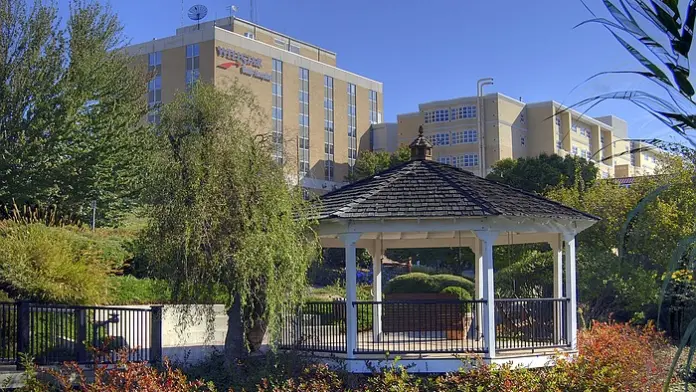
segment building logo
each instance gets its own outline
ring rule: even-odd
[[[263,80],[270,81],[271,79],[271,74],[263,72],[259,70],[262,66],[262,59],[246,55],[235,50],[216,46],[217,57],[218,56],[232,61],[219,64],[217,67],[226,70],[234,66],[239,68],[242,74]]]

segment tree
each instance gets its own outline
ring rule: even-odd
[[[356,162],[352,172],[346,178],[347,181],[352,182],[375,175],[380,172],[409,161],[410,159],[410,150],[408,146],[402,145],[393,154],[385,151],[365,151],[361,152]]]
[[[121,25],[110,9],[96,3],[73,0],[70,4],[70,15],[65,23],[61,23],[56,6],[35,2],[30,12],[24,0],[0,0],[0,204],[11,205],[14,198],[18,204],[58,206],[59,211],[85,218],[90,216],[90,203],[97,200],[99,219],[113,219],[133,205],[138,188],[139,157],[147,155],[142,150],[148,146],[148,130],[141,121],[147,109],[145,101],[147,71],[133,66],[131,58],[122,50],[124,39]]]
[[[571,187],[576,185],[576,173],[580,173],[583,185],[589,186],[593,184],[598,174],[598,168],[592,163],[583,158],[567,155],[563,158],[555,154],[550,155],[542,154],[537,157],[513,159],[504,159],[495,163],[487,178],[513,186],[526,191],[542,194],[548,190],[558,186]]]
[[[318,254],[318,243],[305,216],[307,209],[299,189],[292,189],[286,184],[283,169],[271,159],[269,137],[257,136],[263,129],[262,116],[251,91],[236,84],[223,91],[206,84],[197,84],[188,92],[179,92],[172,102],[164,106],[157,132],[156,148],[148,162],[146,202],[150,221],[142,236],[147,255],[152,263],[153,275],[169,281],[174,299],[186,303],[211,303],[221,286],[228,294],[228,329],[224,351],[228,366],[232,368],[233,360],[242,357],[259,342],[252,339],[268,329],[275,332],[281,313],[301,298],[306,286],[306,272],[311,262]]]

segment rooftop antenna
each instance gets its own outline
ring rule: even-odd
[[[238,9],[236,5],[228,5],[226,8],[229,14],[230,22],[232,20]]]
[[[255,10],[255,0],[250,0],[250,20],[252,23],[256,23]]]
[[[206,17],[206,16],[208,12],[207,8],[203,5],[198,4],[200,5],[195,5],[191,7],[188,11],[188,15],[189,19],[196,21],[197,21],[197,29],[200,29],[200,20]]]

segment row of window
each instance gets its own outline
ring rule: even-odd
[[[186,46],[186,75],[185,79],[187,88],[188,90],[200,77],[200,51],[199,44],[194,44]]]
[[[446,132],[441,132],[431,135],[425,137],[434,146],[454,145],[463,144],[469,144],[478,142],[478,135],[477,130],[473,129],[469,130]]]
[[[300,47],[295,44],[291,43],[293,42],[288,43],[285,39],[275,38],[274,41],[276,45],[277,46],[285,50],[287,50],[293,53],[299,54],[300,52]]]
[[[299,104],[299,171],[302,176],[306,175],[309,171],[310,164],[309,147],[309,70],[304,68],[299,68],[299,95],[300,99]]]
[[[453,156],[441,156],[438,158],[438,162],[458,167],[460,168],[478,166],[479,162],[479,158],[478,154],[474,153],[470,153],[468,154],[459,155]]]
[[[424,112],[424,123],[435,123],[453,121],[461,119],[476,118],[477,114],[476,106],[472,105],[448,109],[438,109]]]
[[[332,77],[328,76],[324,76],[324,104],[325,156],[325,163],[324,167],[325,173],[325,180],[329,181],[333,181],[334,175],[334,123],[333,100],[334,99],[333,90],[334,81]]]
[[[357,156],[357,129],[356,106],[356,85],[349,83],[347,84],[348,104],[348,160],[349,166],[352,172]]]
[[[283,164],[284,151],[283,128],[283,99],[282,95],[283,85],[283,65],[282,61],[273,58],[272,65],[272,121],[273,125],[272,134],[273,143],[274,147],[272,153],[274,160],[279,164]]]
[[[161,68],[161,52],[157,52],[153,53],[150,53],[148,57],[148,72],[152,75],[152,79],[148,82],[148,105],[149,109],[148,116],[148,122],[155,124],[159,124],[160,119],[159,108],[162,99]]]

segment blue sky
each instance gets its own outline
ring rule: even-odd
[[[340,67],[384,83],[384,113],[386,121],[395,121],[397,114],[416,111],[419,103],[476,94],[476,79],[493,76],[496,84],[485,91],[496,91],[528,102],[554,100],[570,105],[586,97],[609,91],[643,87],[644,83],[632,77],[608,76],[571,91],[588,77],[600,71],[639,69],[637,64],[601,26],[589,25],[574,29],[575,25],[591,17],[579,0],[296,0],[256,0],[257,22],[264,26],[336,52]],[[125,33],[133,43],[172,35],[181,22],[181,0],[112,0],[110,4],[125,26]],[[590,111],[591,115],[613,114],[628,120],[630,137],[670,137],[671,133],[646,113],[628,103],[604,103]],[[249,19],[249,0],[184,0],[184,10],[197,3],[204,3],[209,9],[208,20],[227,15],[226,6],[236,4],[240,18]],[[605,13],[600,0],[585,0],[592,9]],[[58,0],[61,7],[67,7],[68,0]],[[190,24],[184,14],[184,24]]]

